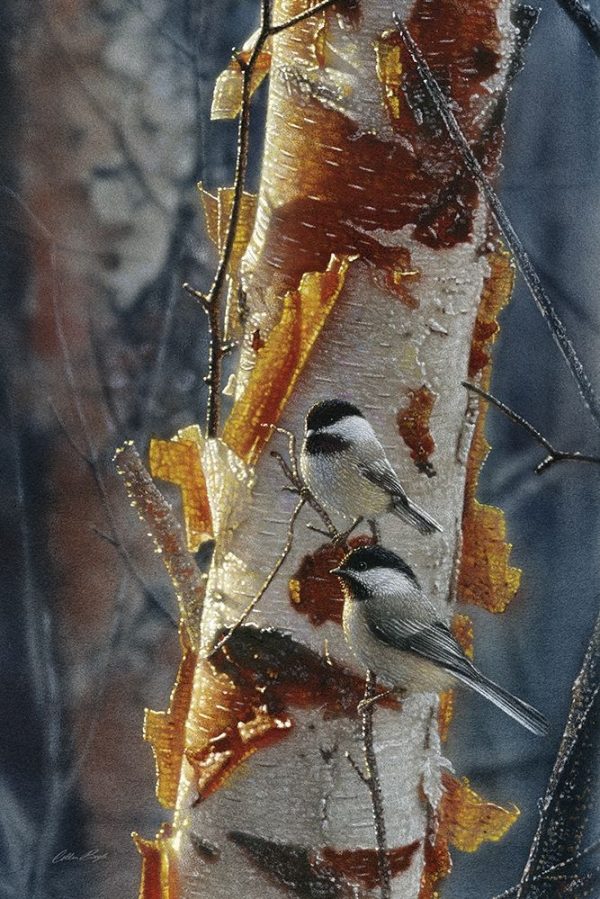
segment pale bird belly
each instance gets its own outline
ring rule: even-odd
[[[390,503],[387,493],[365,479],[354,465],[333,454],[326,456],[315,456],[308,465],[301,465],[302,474],[310,490],[325,508],[352,520],[359,517],[374,518],[388,510]]]
[[[364,666],[374,672],[382,685],[402,690],[409,693],[441,692],[457,685],[451,674],[440,667],[415,654],[398,650],[388,646],[374,637],[368,627],[362,615],[353,608],[354,604],[347,601],[344,606],[343,621],[344,631],[351,647]]]

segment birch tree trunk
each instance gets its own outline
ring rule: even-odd
[[[362,757],[358,705],[365,675],[348,651],[340,628],[340,588],[328,572],[339,551],[304,524],[317,523],[313,512],[302,511],[288,558],[252,616],[210,661],[198,661],[237,619],[270,572],[284,547],[296,498],[282,491],[283,475],[268,449],[286,450],[285,439],[264,426],[277,423],[301,438],[304,414],[316,400],[337,395],[358,404],[374,426],[409,495],[443,524],[443,534],[425,539],[393,517],[382,520],[382,541],[408,560],[445,620],[452,622],[456,596],[502,611],[518,585],[519,573],[509,566],[501,512],[478,505],[473,495],[485,449],[481,419],[471,448],[477,412],[460,385],[466,377],[489,379],[488,345],[497,330],[496,315],[511,291],[510,263],[492,238],[484,206],[428,101],[391,19],[394,9],[403,17],[443,87],[451,94],[461,126],[490,174],[498,161],[505,85],[516,42],[508,0],[373,0],[363,3],[346,1],[273,37],[265,152],[253,231],[241,265],[241,315],[230,302],[228,328],[243,337],[232,408],[220,438],[205,439],[196,428],[180,433],[178,443],[199,450],[210,509],[205,529],[217,541],[208,580],[199,648],[184,637],[185,654],[171,709],[160,721],[150,712],[146,730],[157,755],[160,799],[176,808],[174,826],[152,843],[137,839],[145,862],[141,896],[263,897],[380,895],[370,794],[345,756]],[[467,850],[501,836],[515,816],[484,801],[446,770],[437,727],[446,730],[451,714],[449,697],[418,696],[375,712],[375,746],[381,775],[394,897],[430,897],[449,867],[448,843]],[[305,10],[304,0],[283,0],[276,5],[275,23]],[[227,193],[218,200],[205,196],[210,231],[228,202]],[[463,616],[453,620],[463,641],[470,644],[470,622]],[[237,298],[237,272],[231,271],[231,298]]]

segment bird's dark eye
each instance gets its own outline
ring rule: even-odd
[[[357,565],[359,571],[366,571],[367,569],[367,563],[364,561],[362,561],[358,563],[358,567]]]

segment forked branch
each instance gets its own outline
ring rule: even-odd
[[[374,730],[373,721],[375,702],[377,698],[376,689],[376,678],[374,673],[368,669],[366,677],[364,698],[359,705],[362,723],[362,740],[365,771],[360,767],[350,754],[346,752],[346,757],[359,778],[367,787],[370,793],[377,846],[380,890],[381,899],[392,899],[391,885],[392,877],[388,851],[383,799],[383,795],[374,745]]]
[[[531,423],[496,397],[475,384],[463,380],[462,384],[466,389],[475,393],[488,401],[502,412],[505,416],[528,432],[547,452],[546,456],[535,468],[535,474],[541,474],[555,463],[564,461],[581,462],[600,465],[600,456],[585,454],[578,451],[567,451],[557,450],[546,437],[541,434]]]

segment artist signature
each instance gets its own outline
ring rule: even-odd
[[[104,852],[104,854],[97,849],[93,849],[81,854],[77,854],[64,848],[52,858],[52,864],[57,864],[63,862],[90,862],[94,863],[100,861],[106,860],[108,857],[108,853]]]

